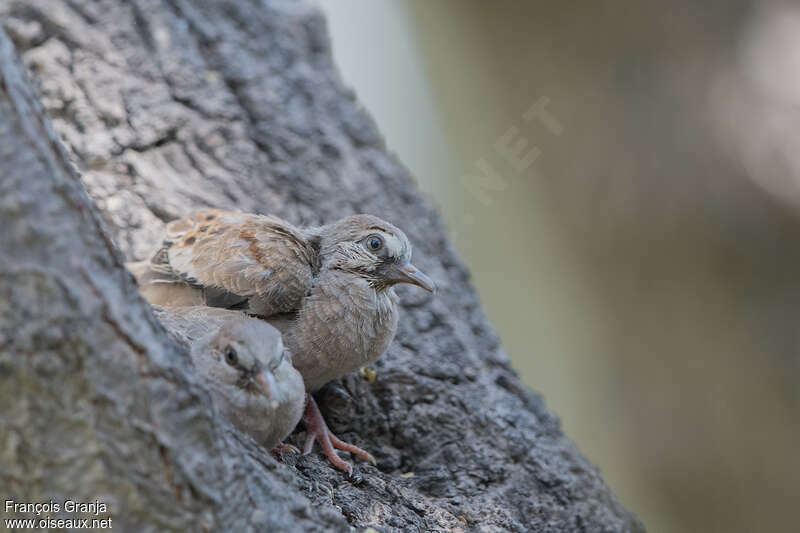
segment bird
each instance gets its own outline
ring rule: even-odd
[[[266,322],[237,311],[202,306],[168,307],[153,306],[156,316],[175,339],[189,346],[194,366],[212,394],[215,403],[226,418],[238,429],[250,435],[258,442],[275,453],[294,448],[282,442],[296,427],[304,411],[305,389],[300,373],[292,366],[289,351],[284,347],[280,332]]]
[[[400,283],[414,284],[434,294],[436,286],[432,280],[411,263],[412,246],[402,230],[376,216],[364,214],[350,215],[323,226],[300,228],[274,216],[209,209],[193,213],[167,224],[165,238],[148,261],[131,266],[146,299],[156,305],[194,305],[197,300],[208,306],[235,309],[266,319],[282,333],[307,390],[305,411],[302,418],[307,432],[304,453],[309,453],[317,440],[333,466],[352,474],[352,466],[337,455],[335,449],[348,451],[375,464],[375,459],[364,450],[337,438],[327,427],[312,394],[328,382],[373,362],[387,350],[396,333],[398,321],[398,299],[393,287]]]

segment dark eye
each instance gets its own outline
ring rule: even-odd
[[[230,366],[235,366],[238,361],[238,356],[236,350],[231,346],[227,346],[224,353],[225,360]]]
[[[383,240],[380,236],[374,235],[367,238],[367,247],[372,251],[377,251],[382,248],[384,244]]]

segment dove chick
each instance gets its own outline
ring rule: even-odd
[[[309,392],[314,392],[327,383],[374,361],[387,350],[396,332],[399,312],[394,286],[400,283],[413,284],[431,292],[435,290],[434,282],[411,263],[412,247],[406,235],[397,227],[373,215],[350,215],[328,225],[301,229],[275,217],[206,209],[167,224],[166,238],[147,264],[132,265],[144,296],[153,304],[190,305],[199,300],[209,306],[238,309],[263,317],[280,330]],[[327,427],[313,398],[309,393],[303,419],[307,429],[306,453],[318,440],[329,460],[340,469],[350,472],[352,467],[338,456],[333,449],[347,450],[373,462],[368,453],[335,437]]]
[[[155,314],[166,328],[176,339],[189,345],[194,366],[212,394],[215,403],[226,418],[240,430],[249,434],[257,441],[269,449],[274,449],[296,427],[304,410],[305,390],[301,375],[293,366],[278,331],[264,321],[249,317],[240,312],[200,306],[190,307],[154,307]]]
[[[330,381],[373,362],[387,350],[396,332],[399,315],[398,298],[393,287],[400,283],[414,284],[431,292],[435,290],[434,283],[411,263],[412,248],[405,234],[398,228],[376,217],[369,215],[353,215],[329,225],[307,231],[318,239],[320,268],[308,295],[303,298],[291,327],[284,327],[287,346],[296,354],[293,363],[303,376],[307,389],[314,391]]]
[[[304,298],[290,327],[286,327],[286,343],[297,356],[293,362],[302,375],[308,390],[313,391],[330,381],[373,362],[387,350],[396,333],[399,314],[397,296],[393,287],[400,283],[412,284],[435,293],[434,282],[411,263],[411,246],[405,234],[398,228],[376,217],[368,215],[353,215],[329,225],[308,230],[308,234],[319,239],[320,270],[308,295]],[[350,473],[353,468],[335,453],[335,449],[348,451],[374,463],[374,458],[362,449],[338,439],[328,428],[313,397],[309,393],[303,420],[308,432],[304,452],[309,453],[315,441],[319,442],[331,463]]]

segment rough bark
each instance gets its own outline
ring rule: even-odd
[[[42,103],[70,154],[63,151],[25,80],[8,39],[0,34],[0,270],[0,496],[26,501],[100,498],[108,504],[117,530],[331,530],[372,527],[385,530],[636,531],[644,529],[605,486],[598,472],[561,432],[557,418],[546,410],[540,397],[521,385],[489,324],[431,205],[420,196],[405,169],[388,154],[374,125],[339,79],[332,64],[323,18],[307,3],[278,0],[227,2],[177,0],[10,0],[0,5],[1,20],[30,71]],[[443,286],[435,299],[412,289],[400,291],[403,307],[399,332],[390,350],[375,364],[376,380],[350,374],[318,396],[334,432],[374,453],[378,467],[358,463],[358,476],[350,481],[318,456],[284,456],[281,463],[221,421],[191,375],[188,355],[171,342],[139,296],[121,261],[144,258],[166,221],[206,205],[272,213],[298,224],[319,224],[353,212],[372,212],[400,225],[415,245],[415,261]],[[68,154],[80,171],[90,201],[66,158]]]

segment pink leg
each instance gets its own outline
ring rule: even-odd
[[[337,455],[335,449],[351,452],[374,464],[377,462],[370,454],[356,446],[342,441],[330,432],[314,399],[311,394],[307,394],[306,408],[302,419],[307,431],[307,438],[304,447],[303,454],[310,454],[315,440],[319,440],[325,455],[334,466],[350,474],[352,470],[352,466]]]

